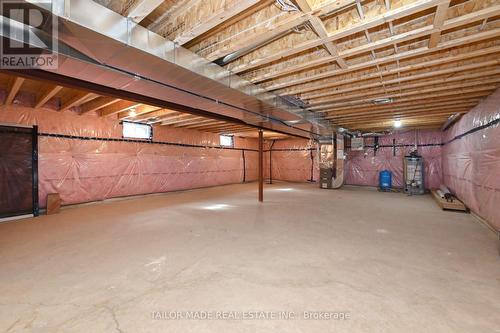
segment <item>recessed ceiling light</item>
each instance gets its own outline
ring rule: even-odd
[[[137,109],[133,108],[129,110],[129,116],[131,117],[135,117],[137,115],[136,110]]]
[[[398,119],[396,120],[394,120],[394,125],[393,123],[394,128],[400,128],[402,125],[402,121]]]

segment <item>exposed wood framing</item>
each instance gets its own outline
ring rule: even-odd
[[[134,4],[129,11],[128,16],[133,22],[138,23],[142,21],[150,14],[160,5],[162,4],[164,0],[137,0]]]
[[[321,19],[315,15],[309,14],[307,17],[313,29],[320,39],[324,40],[324,46],[334,59],[331,60],[336,60],[338,64],[341,68],[346,68],[348,67],[344,59],[339,56],[338,50],[336,46],[332,41],[327,41],[328,33]],[[307,13],[313,9],[307,0],[296,0],[297,3],[301,11]]]
[[[183,124],[192,122],[194,120],[198,120],[206,119],[203,117],[188,115],[181,115],[183,116],[179,116],[174,119],[170,120],[165,120],[161,121],[161,125],[163,126],[166,125]],[[183,120],[178,120],[181,119]]]
[[[490,76],[495,76],[491,79],[497,78],[500,73],[500,68],[496,69],[492,69],[485,71],[469,73],[462,75],[441,78],[433,80],[428,80],[418,83],[412,83],[405,85],[400,85],[400,83],[427,78],[430,78],[478,68],[492,66],[500,64],[500,60],[483,63],[454,67],[433,72],[425,73],[413,76],[402,77],[387,81],[383,89],[378,87],[383,86],[381,82],[373,83],[375,84],[362,85],[342,90],[333,91],[330,93],[323,94],[323,96],[330,96],[343,94],[354,91],[367,89],[371,89],[363,93],[343,95],[335,98],[322,99],[318,101],[310,103],[309,105],[314,106],[334,101],[343,100],[348,100],[381,93],[386,93],[394,91],[399,91],[425,87],[430,87],[434,85],[441,85],[441,89],[447,87],[442,85],[446,83],[484,78]],[[386,85],[399,84],[391,88]],[[379,88],[377,91],[369,88]]]
[[[43,106],[60,91],[64,88],[61,86],[55,85],[57,86],[49,86],[43,90],[41,94],[38,96],[34,106],[35,108],[39,108]]]
[[[78,106],[84,102],[92,98],[98,98],[96,97],[98,96],[93,93],[85,92],[82,92],[78,93],[62,104],[59,110],[61,112],[68,110],[73,107]]]
[[[289,0],[297,7],[287,11],[270,0],[248,0],[223,2],[194,0],[170,1],[137,0],[126,15],[152,29],[161,29],[177,43],[185,46],[211,61],[216,61],[247,80],[279,95],[300,99],[307,109],[332,122],[353,129],[367,130],[388,129],[396,116],[404,120],[405,128],[439,128],[451,113],[466,111],[500,86],[500,4],[493,0]],[[118,114],[118,118],[219,133],[238,130],[247,131],[250,127],[136,104],[129,101],[109,101],[103,96],[79,106],[83,113],[99,110],[102,115]],[[385,105],[374,104],[374,99],[387,98],[393,101]],[[58,93],[43,91],[45,103]],[[41,94],[36,100],[39,107],[42,100]],[[127,111],[132,107],[136,108],[133,113]],[[311,31],[302,28],[311,26]]]
[[[171,110],[164,109],[160,109],[160,110],[139,114],[138,115],[134,117],[134,121],[145,121],[149,119],[159,118],[160,117],[169,115],[180,114],[179,112]],[[122,116],[125,114],[127,113],[123,113]],[[121,116],[118,117],[121,118]]]
[[[102,117],[111,116],[130,109],[133,108],[137,107],[142,104],[140,103],[122,100],[105,107],[100,109],[99,112]]]
[[[149,114],[155,111],[159,111],[163,109],[154,106],[146,105],[138,105],[135,109],[133,113],[129,110],[126,111],[118,114],[118,119],[120,120],[127,119],[134,120],[134,121],[140,116]]]
[[[395,61],[424,56],[432,52],[439,51],[444,51],[453,48],[494,38],[500,36],[500,29],[493,30],[484,32],[461,38],[440,44],[432,50],[427,47],[423,47],[416,49],[365,62],[355,65],[351,65],[348,70],[335,70],[313,75],[306,77],[287,81],[283,83],[272,85],[267,87],[268,90],[276,90],[313,81],[349,73],[388,63]],[[270,73],[264,76],[258,77],[252,81],[255,83],[260,82],[286,75],[294,74],[294,72],[301,71],[310,67],[315,67],[324,64],[323,60],[302,64],[301,67],[289,68],[285,71],[278,73]],[[317,90],[315,88],[311,90]]]
[[[429,48],[433,48],[437,46],[439,42],[441,35],[441,29],[443,25],[446,18],[447,12],[449,5],[450,1],[448,1],[438,5],[435,15],[433,26],[435,29],[439,29],[439,30],[432,33],[429,40],[429,44],[428,46]]]
[[[222,9],[217,12],[211,14],[205,21],[199,22],[188,30],[184,31],[178,36],[173,41],[179,44],[183,45],[200,36],[204,34],[214,28],[240,14],[251,7],[259,3],[259,0],[244,0],[236,2],[232,7]]]
[[[254,127],[204,117],[161,108],[153,106],[106,96],[100,96],[96,94],[60,86],[56,86],[43,82],[7,75],[0,76],[0,85],[4,90],[5,96],[9,97],[9,104],[12,104],[16,96],[21,92],[29,98],[18,100],[23,106],[37,109],[45,105],[52,98],[57,98],[65,102],[58,109],[56,104],[48,104],[44,112],[68,110],[77,106],[81,115],[97,111],[99,115],[106,116],[115,115],[118,120],[123,120],[161,125],[172,127],[189,129],[215,133],[237,134],[241,136],[247,136],[244,132],[255,131]],[[277,135],[271,131],[269,135]]]
[[[16,77],[11,79],[11,81],[7,90],[7,96],[5,100],[5,105],[11,105],[19,91],[25,80],[25,79],[20,77]]]
[[[80,110],[80,114],[82,115],[87,113],[96,111],[107,106],[117,102],[121,100],[120,99],[109,97],[99,97],[91,101],[85,103],[81,105]]]
[[[328,35],[327,41],[334,41],[381,25],[386,23],[415,13],[426,9],[431,8],[445,0],[420,0],[403,7],[392,10],[373,18],[365,20],[348,28]],[[291,56],[305,51],[323,44],[323,39],[315,39],[317,40],[308,41],[289,49],[276,53],[272,54],[267,57],[256,59],[242,66],[231,69],[236,73],[244,72],[256,67],[271,63],[271,62]],[[433,32],[435,28],[427,27],[424,30],[418,29],[407,32],[399,36],[400,41],[404,41],[404,39],[408,39],[412,36],[416,38],[427,35]],[[385,43],[398,42],[395,36],[391,38],[395,40],[386,40]],[[375,45],[365,46],[361,49],[368,51]],[[383,43],[378,43],[376,45],[380,45]]]
[[[270,27],[266,27],[265,31],[256,35],[251,35],[247,37],[235,39],[230,45],[219,48],[212,52],[203,56],[208,60],[213,61],[242,49],[252,46],[253,49],[264,45],[275,36],[279,36],[291,30],[308,22],[308,16],[302,13],[297,13],[285,19],[279,24]]]

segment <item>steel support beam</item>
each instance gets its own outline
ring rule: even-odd
[[[263,189],[264,181],[263,166],[264,168],[263,161],[263,130],[259,128],[259,157],[258,155],[259,163],[259,167],[258,165],[259,173],[259,202],[263,202]]]

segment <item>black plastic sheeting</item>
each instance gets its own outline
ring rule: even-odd
[[[29,214],[38,215],[37,162],[37,139],[36,128],[13,127],[0,125],[0,218]]]

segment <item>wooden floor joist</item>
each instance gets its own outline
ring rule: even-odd
[[[266,90],[296,102],[322,119],[354,129],[370,130],[390,127],[395,117],[405,118],[407,126],[426,128],[437,127],[450,114],[471,108],[500,86],[500,2],[493,0],[286,0],[277,2],[272,0],[249,0],[222,2],[215,0],[160,1],[156,0],[114,0],[106,6],[123,9],[119,12],[130,20],[166,37],[207,59],[223,65],[227,69]],[[78,106],[81,114],[96,112],[102,116],[112,116],[120,120],[147,122],[158,125],[219,133],[239,130],[246,131],[249,126],[174,111],[105,96],[92,96],[83,91],[77,91],[47,84],[36,92],[35,107],[51,107],[50,99],[62,100],[61,111]],[[14,79],[3,85],[6,92],[6,104],[11,104],[23,85],[22,79]]]

